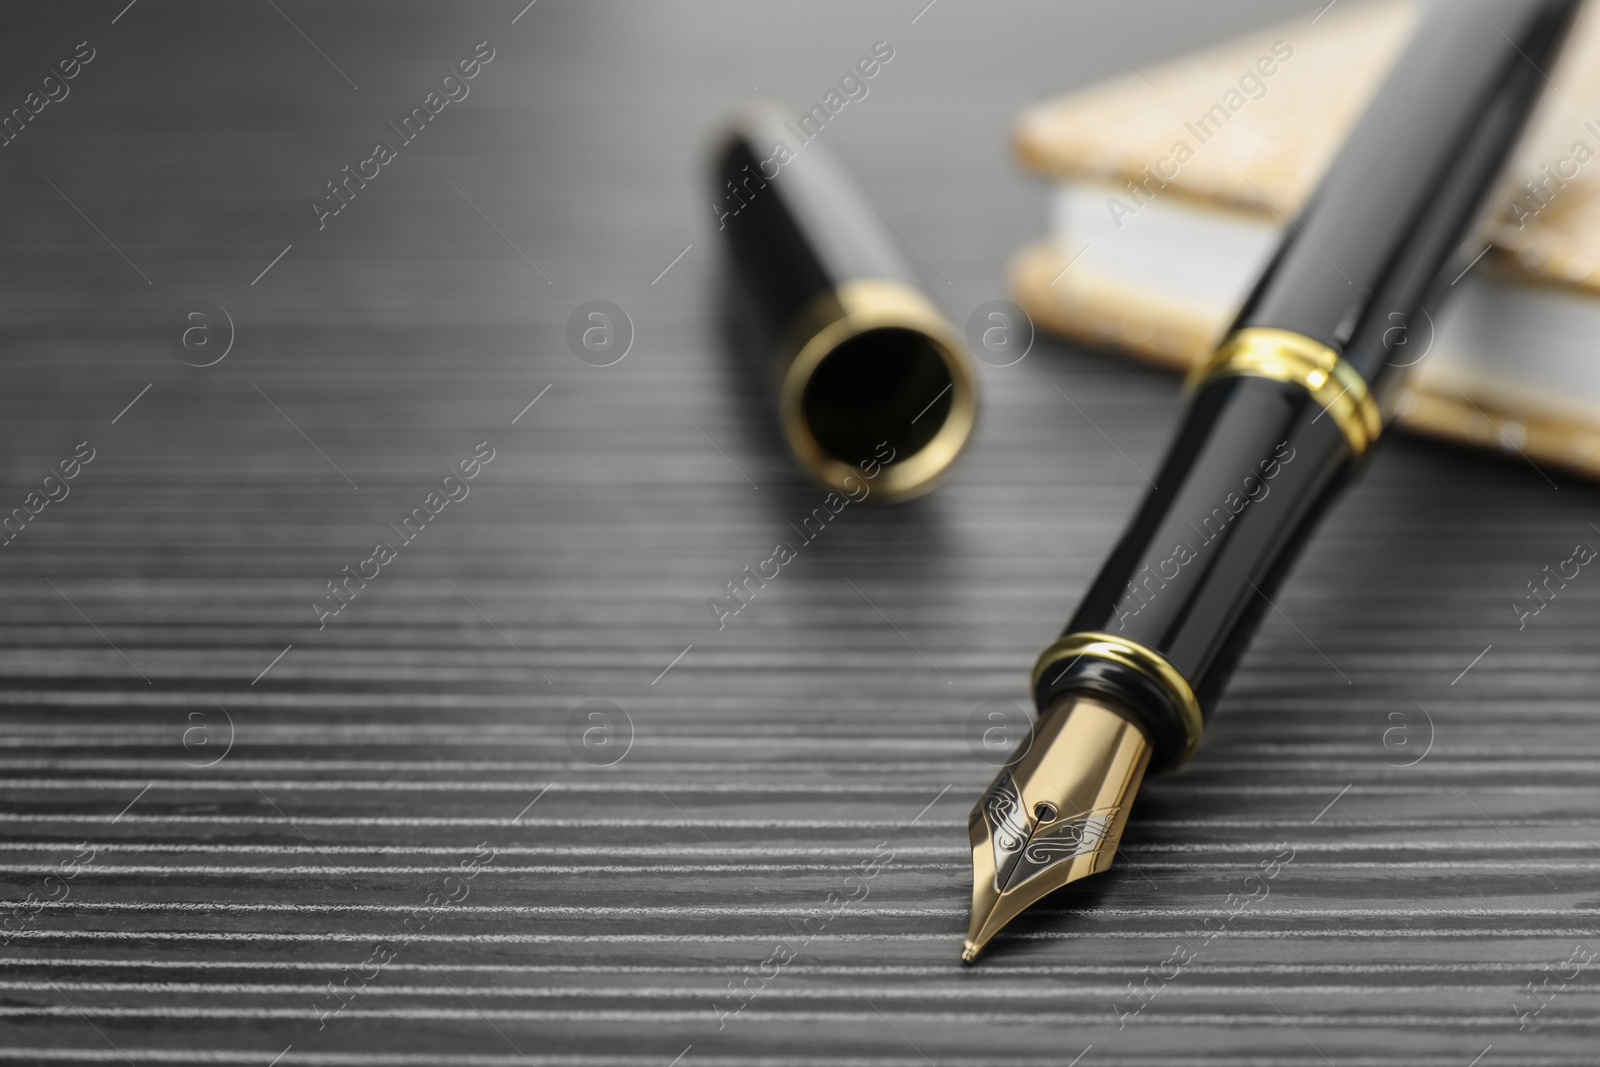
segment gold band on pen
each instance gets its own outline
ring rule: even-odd
[[[1108,633],[1088,631],[1066,634],[1046,649],[1038,659],[1032,677],[1033,692],[1037,692],[1041,681],[1049,668],[1064,661],[1073,661],[1085,657],[1103,659],[1134,670],[1158,687],[1178,711],[1185,733],[1185,745],[1171,765],[1175,766],[1186,761],[1199,746],[1204,724],[1197,698],[1188,680],[1170,662],[1157,652],[1135,641]]]
[[[1232,334],[1210,357],[1191,372],[1186,382],[1191,391],[1214,379],[1228,375],[1255,376],[1301,385],[1324,410],[1346,436],[1353,453],[1359,456],[1378,439],[1383,427],[1382,415],[1363,377],[1332,349],[1303,335],[1275,328],[1251,327]]]

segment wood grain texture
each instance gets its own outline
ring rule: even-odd
[[[97,56],[0,156],[6,240],[0,251],[0,504],[12,508],[85,439],[96,458],[0,552],[0,879],[8,906],[68,889],[0,949],[0,1062],[272,1064],[801,1065],[1415,1064],[1589,1064],[1600,1028],[1595,970],[1549,986],[1535,1027],[1519,1031],[1513,1001],[1583,944],[1598,948],[1600,577],[1586,568],[1520,631],[1510,605],[1600,523],[1594,489],[1522,465],[1396,438],[1332,517],[1279,598],[1194,763],[1141,795],[1118,867],[1023,921],[974,969],[957,962],[968,900],[965,815],[992,773],[968,745],[971,716],[987,700],[1025,701],[1032,658],[1053,638],[1140,494],[1181,402],[1171,376],[1043,341],[1017,366],[983,369],[984,421],[960,473],[933,497],[893,511],[850,507],[721,631],[705,603],[821,500],[782,453],[750,377],[700,171],[712,124],[753,92],[808,104],[880,38],[897,56],[825,134],[905,238],[956,323],[1000,290],[1004,258],[1044,224],[1044,192],[1011,171],[1007,124],[1029,101],[1302,11],[1297,4],[834,5],[772,10],[700,3],[389,6],[115,3],[12,12],[0,46],[0,100],[7,108],[86,37]],[[320,233],[309,202],[478,41],[497,49],[465,100],[452,104]],[[483,439],[496,458],[322,631],[310,604]],[[168,351],[167,314],[191,297],[223,304],[238,334],[226,360],[194,369]],[[567,315],[594,297],[625,306],[638,337],[623,362],[597,369],[566,350]],[[632,718],[632,749],[610,768],[576,759],[568,720],[586,700],[612,700]],[[461,901],[396,932],[481,846],[494,852]],[[1230,899],[1281,841],[1295,850],[1262,899],[1232,916]],[[1195,955],[1135,1017],[1129,991],[1183,942]],[[781,941],[797,952],[735,1018],[727,986],[759,972]],[[863,900],[832,913],[852,867],[893,849]],[[1424,746],[1422,708],[1434,726],[1425,759],[1381,742],[1398,711]]]

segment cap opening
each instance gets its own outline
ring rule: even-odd
[[[922,451],[940,432],[948,418],[954,399],[953,379],[947,361],[929,337],[919,331],[902,327],[879,327],[863,331],[843,341],[823,358],[807,381],[801,400],[801,413],[819,447],[831,457],[853,468],[862,461],[886,459],[880,452],[880,444],[886,441],[897,464]]]

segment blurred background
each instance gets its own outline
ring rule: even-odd
[[[756,96],[808,108],[880,40],[895,56],[822,135],[906,244],[905,255],[955,326],[1004,290],[1006,260],[1044,227],[1049,190],[1013,165],[1009,125],[1028,104],[1321,8],[1293,2],[735,4],[697,0],[424,4],[110,2],[11,8],[0,44],[0,113],[24,104],[59,61],[93,51],[74,79],[1,147],[0,510],[26,509],[0,560],[0,877],[9,914],[0,937],[0,1061],[311,1064],[1063,1064],[1428,1063],[1588,1063],[1600,1005],[1573,947],[1596,946],[1595,635],[1600,596],[1580,579],[1524,630],[1506,606],[1593,530],[1594,490],[1525,465],[1397,436],[1337,508],[1286,585],[1190,767],[1145,789],[1116,870],[1020,921],[977,969],[957,962],[970,894],[966,813],[994,772],[993,725],[1025,723],[1031,663],[1057,633],[1142,493],[1182,400],[1173,375],[1041,338],[1016,365],[982,366],[978,436],[949,484],[892,510],[851,506],[721,629],[708,607],[822,501],[781,446],[738,325],[741,292],[725,268],[705,167],[720,121]],[[620,306],[633,334],[624,358],[598,367],[568,347],[568,319],[592,299]],[[476,49],[480,70],[409,144],[390,129]],[[396,153],[333,217],[311,207],[381,140]],[[329,590],[387,539],[397,555],[348,598]],[[461,500],[424,505],[453,467],[489,454]],[[1238,904],[1246,874],[1288,849],[1269,898]],[[421,506],[438,512],[410,544],[390,527]],[[90,450],[64,496],[43,478]]]

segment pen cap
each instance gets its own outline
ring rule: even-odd
[[[781,432],[803,468],[822,484],[842,491],[857,488],[863,472],[875,471],[873,500],[902,501],[929,491],[944,477],[970,438],[976,417],[976,378],[962,339],[918,286],[878,215],[844,171],[806,129],[787,122],[771,107],[760,107],[736,119],[715,155],[713,204],[737,274],[778,343],[769,356]]]

